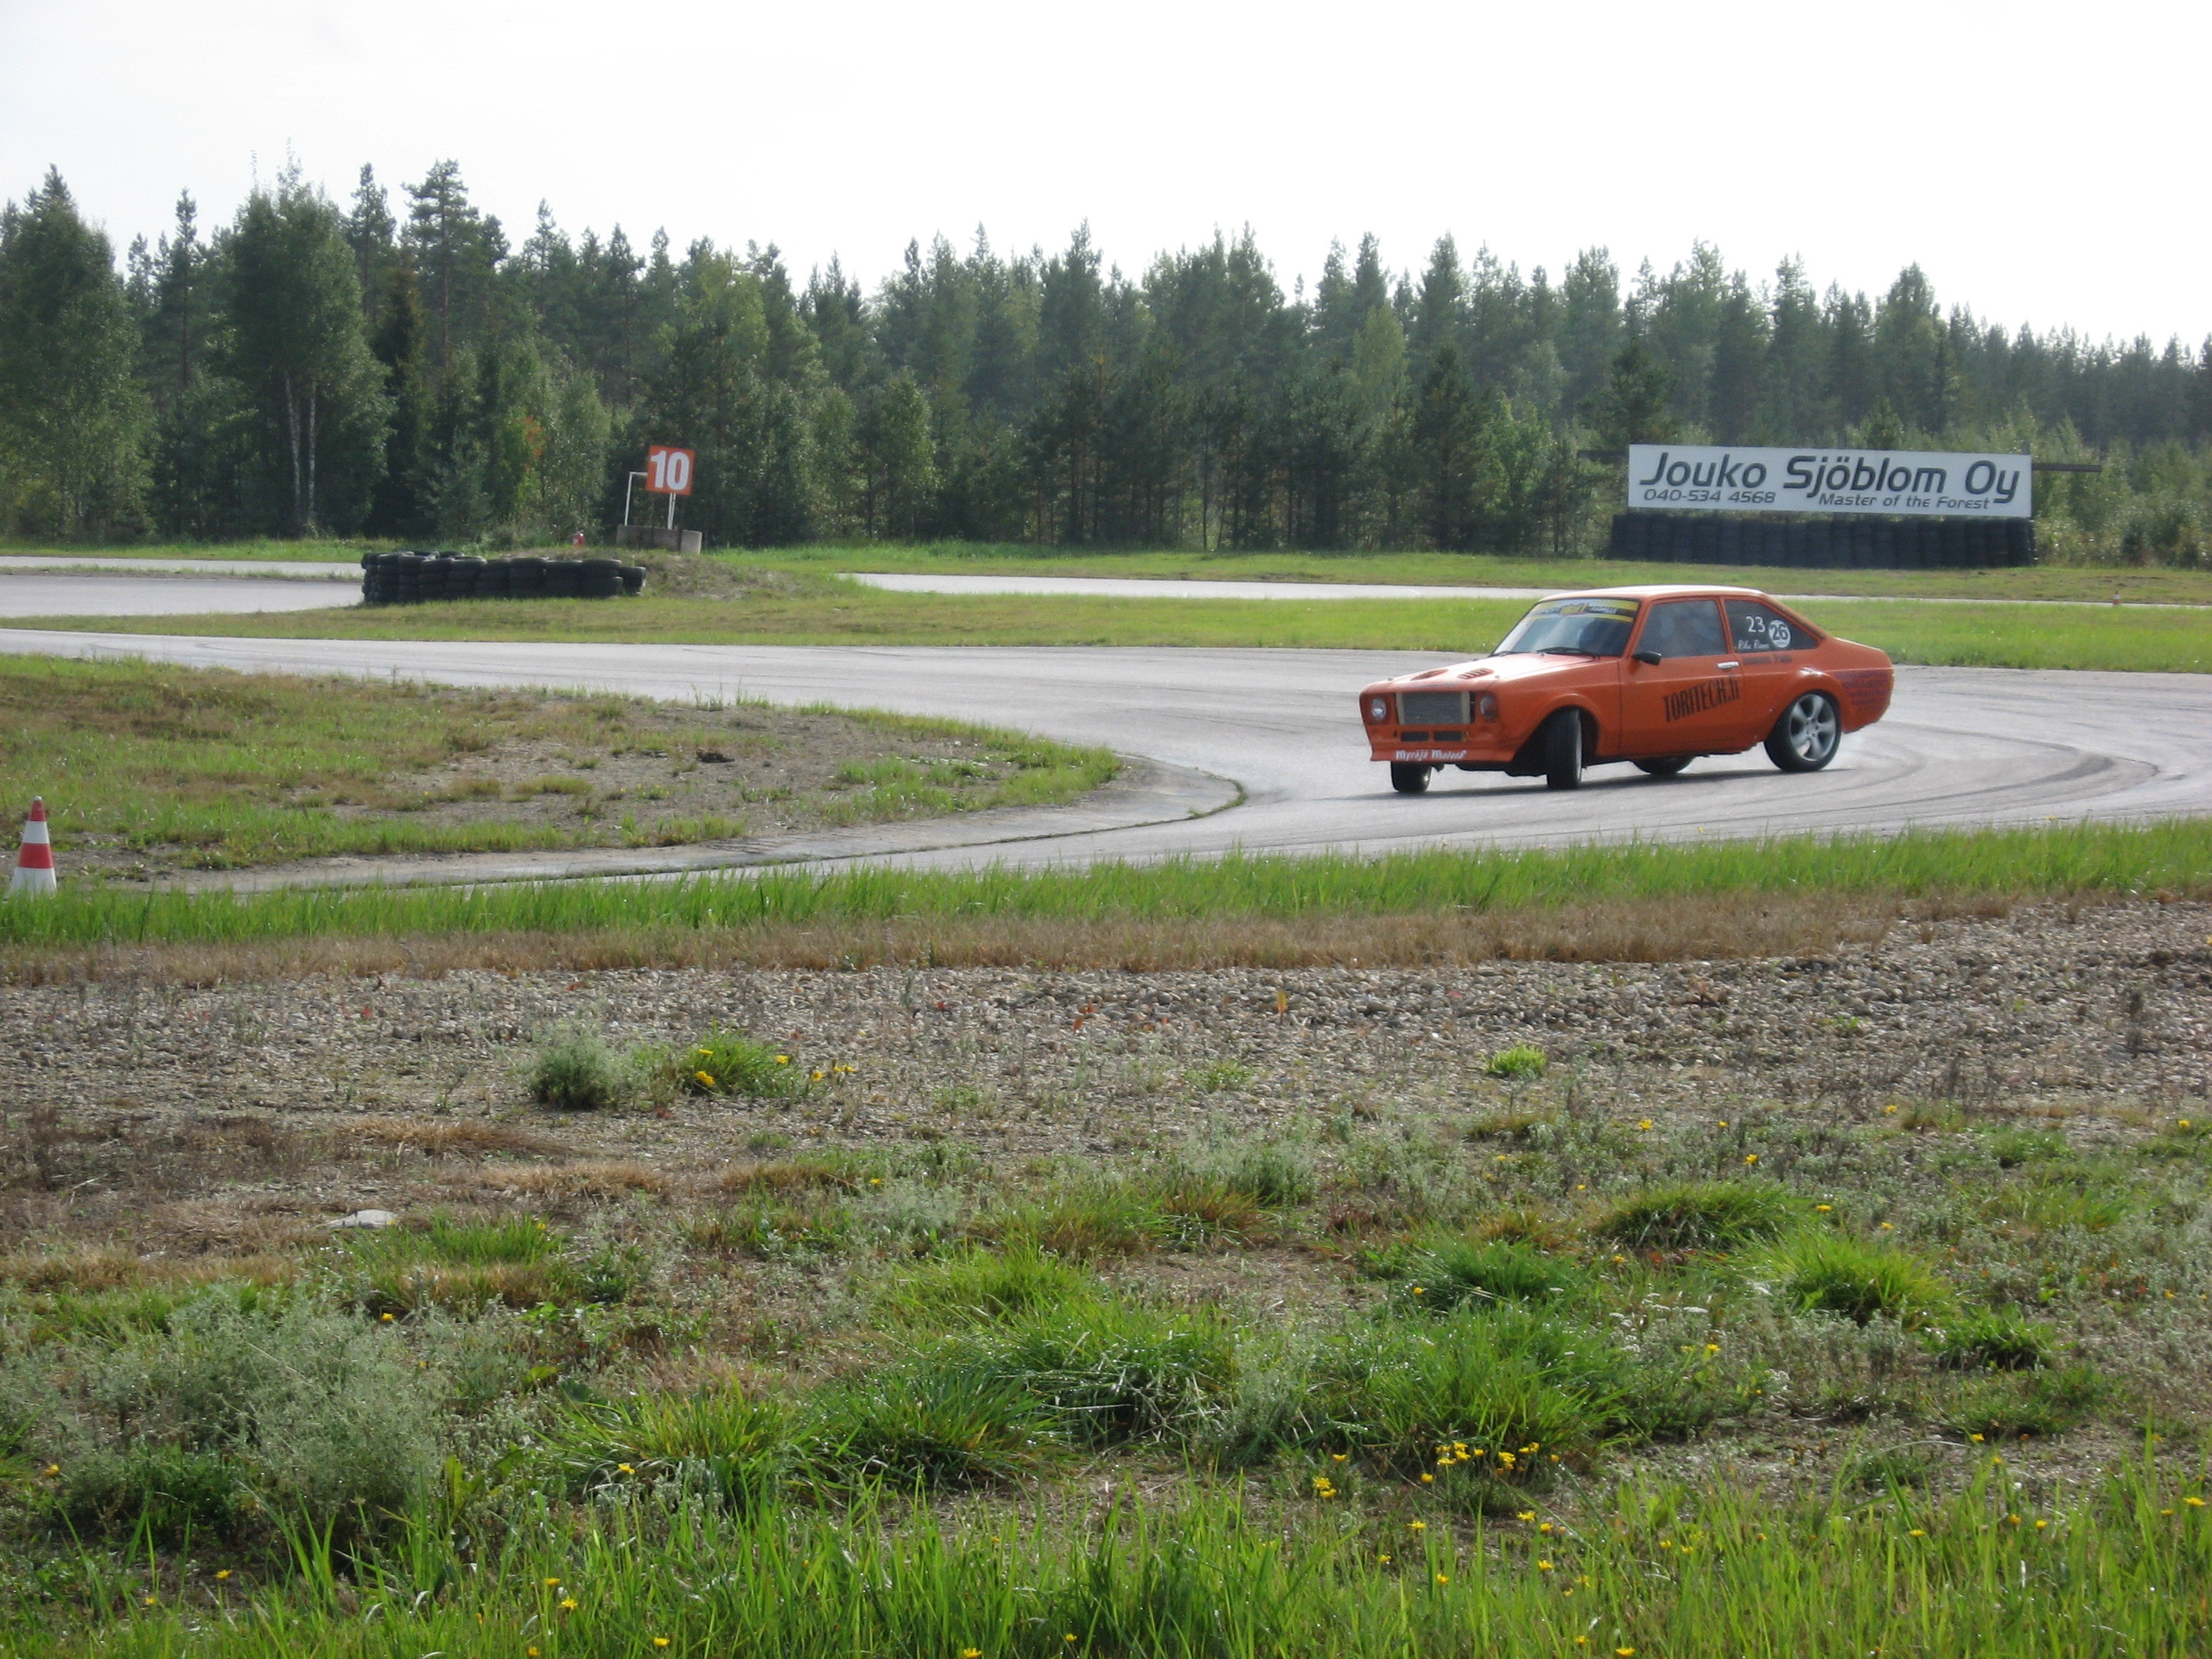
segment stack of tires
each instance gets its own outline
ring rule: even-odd
[[[641,593],[647,574],[645,568],[611,558],[554,559],[530,556],[492,560],[446,550],[435,552],[374,552],[362,556],[364,605],[404,605],[444,599],[559,598],[600,599]]]
[[[1625,560],[1823,568],[1916,569],[2021,566],[2036,562],[2034,524],[2029,520],[1828,518],[1789,521],[1631,510],[1613,517],[1607,556]]]

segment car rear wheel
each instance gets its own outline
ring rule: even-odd
[[[1572,790],[1579,787],[1584,769],[1582,722],[1579,714],[1571,708],[1558,711],[1546,724],[1544,750],[1546,787],[1556,790]]]
[[[1778,769],[1790,772],[1811,772],[1823,769],[1835,757],[1842,737],[1839,711],[1834,699],[1824,692],[1808,691],[1796,697],[1784,712],[1764,744],[1767,753]]]
[[[1638,760],[1633,763],[1637,769],[1656,779],[1667,779],[1677,775],[1687,767],[1694,757],[1688,755]]]
[[[1417,794],[1425,793],[1429,787],[1432,769],[1425,764],[1399,763],[1392,763],[1390,768],[1391,782],[1395,791],[1402,794]]]

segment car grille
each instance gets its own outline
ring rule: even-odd
[[[1468,719],[1468,695],[1465,691],[1427,692],[1403,692],[1397,695],[1401,722],[1413,723],[1448,722],[1463,725]]]

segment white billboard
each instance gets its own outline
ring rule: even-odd
[[[1632,510],[1748,510],[1924,516],[2031,517],[2032,463],[2028,455],[1844,449],[1636,445],[1628,451],[1628,507]]]

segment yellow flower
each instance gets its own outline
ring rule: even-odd
[[[393,1322],[395,1316],[388,1311],[380,1315],[380,1322]]]
[[[571,1612],[577,1610],[580,1605],[575,1597],[563,1597],[558,1605],[562,1611]]]
[[[1613,1263],[1618,1265],[1626,1263],[1627,1260],[1625,1255],[1616,1254],[1611,1259]]]
[[[1708,1343],[1705,1346],[1705,1352],[1710,1355],[1717,1355],[1721,1352],[1719,1345],[1713,1343]]]
[[[1722,1128],[1725,1128],[1729,1127],[1728,1121],[1724,1120],[1718,1121],[1718,1127]]]
[[[1074,1632],[1067,1632],[1064,1638],[1064,1641],[1068,1644],[1073,1644],[1079,1639]]]
[[[1439,1585],[1447,1585],[1449,1582],[1449,1576],[1441,1572],[1435,1574],[1435,1582]]]
[[[1547,1534],[1555,1531],[1553,1523],[1546,1522],[1540,1524],[1537,1529],[1540,1533]]]
[[[665,1648],[670,1645],[671,1638],[662,1636],[657,1636],[652,1638],[653,1645],[658,1648]]]
[[[811,1075],[811,1081],[822,1081],[825,1074],[821,1069],[815,1069]]]
[[[1749,1153],[1745,1156],[1744,1162],[1747,1165],[1754,1165],[1759,1160],[1759,1155],[1755,1153]]]
[[[2185,1130],[2191,1127],[2191,1120],[2185,1118],[2178,1120],[2178,1127]]]
[[[1419,1478],[1422,1484],[1432,1484],[1434,1480],[1433,1474],[1424,1472]]]
[[[695,1071],[695,1079],[706,1088],[712,1089],[716,1086],[716,1079],[711,1074],[703,1070]]]
[[[2206,1500],[2201,1497],[2191,1496],[2185,1498],[2184,1502],[2187,1506],[2194,1508],[2202,1508],[2205,1506]]]
[[[1339,1463],[1346,1462],[1348,1458],[1348,1454],[1331,1454],[1333,1461]]]
[[[44,1471],[44,1474],[49,1478],[58,1476],[60,1473],[59,1465],[50,1463]]]
[[[1913,1528],[1910,1530],[1909,1535],[1916,1538],[1927,1536],[1925,1529]]]
[[[1832,1205],[1823,1203],[1814,1206],[1816,1212],[1825,1213],[1832,1212]]]
[[[1408,1523],[1408,1530],[1415,1532],[1425,1530],[1425,1522],[1416,1520]]]
[[[2036,1529],[2045,1529],[2049,1524],[2048,1521],[2045,1519],[2039,1519],[2034,1523]]]
[[[775,1063],[781,1065],[787,1065],[790,1063],[790,1057],[787,1054],[777,1054],[775,1058]]]
[[[1534,1522],[1536,1518],[1536,1511],[1528,1511],[1516,1512],[1516,1519],[1525,1522]]]
[[[232,1569],[223,1569],[218,1571],[214,1576],[217,1581],[226,1581],[232,1577]]]
[[[1614,1652],[1618,1659],[1633,1659],[1636,1650],[1633,1647],[1616,1647]]]
[[[539,1659],[540,1650],[537,1646],[533,1645],[526,1649],[526,1659]]]
[[[544,1587],[550,1589],[558,1589],[562,1582],[557,1577],[548,1577],[544,1580]]]
[[[981,1649],[969,1647],[962,1649],[962,1659],[981,1659]]]
[[[1890,1231],[1893,1230],[1893,1224],[1886,1221],[1879,1224],[1879,1231]]]
[[[713,1051],[710,1048],[702,1047],[695,1050],[696,1055],[702,1057],[711,1056]]]
[[[1653,1127],[1653,1121],[1648,1118],[1639,1120],[1637,1127],[1642,1131],[1650,1131]]]
[[[1377,1559],[1380,1565],[1389,1565],[1393,1558],[1388,1553],[1380,1553]]]
[[[617,1467],[617,1472],[623,1474],[633,1474],[636,1472],[632,1466],[627,1463],[619,1463]]]
[[[1411,1293],[1417,1296],[1425,1294],[1425,1287],[1418,1285],[1411,1287]]]
[[[1536,1565],[1539,1571],[1550,1571],[1553,1570],[1553,1564],[1547,1560],[1539,1560]]]
[[[1969,1437],[1972,1442],[1978,1443],[1983,1443],[1984,1439],[1984,1435],[1978,1432],[1971,1432]]]
[[[1884,1109],[1884,1115],[1894,1115],[1899,1109],[1895,1103],[1887,1105]]]

